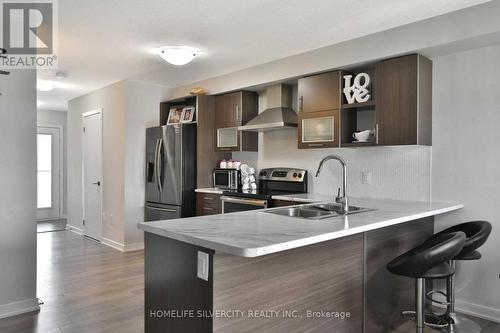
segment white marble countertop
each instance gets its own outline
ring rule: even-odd
[[[463,208],[462,204],[435,202],[420,202],[372,199],[350,198],[350,205],[372,208],[377,210],[343,216],[339,216],[316,221],[289,217],[266,213],[265,210],[258,210],[160,221],[139,223],[138,227],[144,231],[199,246],[234,255],[246,257],[255,257],[313,244],[423,218],[457,210]],[[313,200],[312,195],[307,195]]]
[[[222,194],[223,192],[223,190],[222,189],[214,188],[199,188],[195,189],[195,192],[201,193],[218,194]]]

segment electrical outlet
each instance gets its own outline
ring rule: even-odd
[[[198,251],[197,270],[197,277],[206,281],[208,281],[209,277],[209,254],[204,252]]]
[[[367,171],[363,171],[362,174],[362,184],[371,184],[371,172]]]

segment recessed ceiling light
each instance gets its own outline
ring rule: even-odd
[[[37,89],[40,91],[46,92],[51,91],[55,88],[56,85],[54,81],[44,80],[38,80],[37,83]]]
[[[164,46],[156,49],[156,54],[160,57],[165,61],[173,65],[181,66],[189,63],[194,60],[199,53],[198,51],[190,47],[182,46]]]

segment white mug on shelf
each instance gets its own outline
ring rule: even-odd
[[[366,131],[354,132],[352,136],[356,141],[365,142],[367,141],[370,136],[372,131],[370,130],[364,130]]]

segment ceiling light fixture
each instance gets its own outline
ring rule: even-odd
[[[164,46],[157,49],[156,54],[165,61],[173,65],[179,66],[188,64],[192,61],[198,56],[199,52],[191,47],[181,46]]]
[[[38,80],[37,83],[37,88],[39,91],[46,92],[52,91],[56,86],[55,82],[54,81],[44,80]]]

